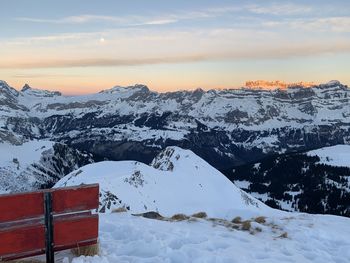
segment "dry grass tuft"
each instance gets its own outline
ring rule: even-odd
[[[262,216],[255,218],[255,222],[260,223],[258,224],[262,224],[266,223],[266,217]]]
[[[207,214],[204,212],[199,212],[192,215],[192,217],[198,218],[203,218],[201,219],[207,218]]]
[[[177,214],[173,215],[170,219],[174,221],[181,221],[188,220],[190,217],[184,214]]]
[[[247,220],[243,222],[242,223],[241,229],[247,231],[249,231],[251,228],[251,221],[249,220]]]
[[[128,210],[124,207],[120,207],[118,208],[114,209],[113,208],[112,213],[121,213],[128,212]]]
[[[277,237],[280,238],[288,238],[288,234],[289,233],[285,232],[279,236]]]
[[[94,256],[99,254],[99,243],[96,244],[87,246],[78,247],[78,248],[71,249],[71,251],[73,255],[78,257],[81,256]]]
[[[235,217],[231,222],[237,224],[243,223],[242,222],[242,218],[239,216]]]

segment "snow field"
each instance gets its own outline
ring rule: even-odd
[[[72,263],[94,263],[101,262],[105,263],[148,262],[182,263],[187,262],[247,263],[260,262],[264,263],[285,262],[313,262],[328,263],[332,262],[343,263],[347,262],[350,257],[350,219],[341,217],[299,214],[292,214],[288,217],[276,217],[268,220],[266,224],[253,223],[252,225],[261,227],[262,231],[252,235],[248,231],[234,230],[202,220],[195,222],[168,222],[137,217],[124,213],[119,214],[113,213],[100,215],[100,235],[101,255],[93,257],[80,257],[72,259]],[[279,237],[283,231],[288,232],[288,238]]]

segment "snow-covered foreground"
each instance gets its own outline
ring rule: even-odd
[[[192,152],[175,147],[168,147],[153,160],[150,166],[142,163],[133,161],[103,162],[87,165],[61,179],[55,187],[93,183],[100,183],[100,211],[107,212],[100,214],[100,242],[101,252],[99,256],[73,258],[72,263],[79,263],[162,262],[174,263],[201,262],[225,262],[229,263],[262,262],[270,263],[279,262],[333,262],[342,263],[349,262],[350,254],[350,219],[336,216],[316,215],[283,212],[268,207],[238,188],[218,171]],[[170,217],[176,213],[190,214],[203,211],[210,217],[218,217],[226,220],[211,220],[207,219],[187,220],[180,222],[163,221],[133,216],[131,213],[141,213],[154,210],[165,216]],[[249,230],[242,230],[242,224],[232,224],[231,220],[239,215],[244,220],[252,220]],[[126,208],[127,213],[106,213],[117,208]],[[267,222],[256,223],[252,217],[265,216]]]
[[[199,262],[225,262],[229,263],[262,262],[270,263],[279,262],[322,262],[329,263],[333,262],[342,263],[349,262],[350,254],[350,219],[341,217],[301,214],[291,214],[286,217],[267,218],[267,222],[263,224],[253,223],[251,228],[260,227],[263,231],[252,234],[247,231],[229,229],[223,226],[216,225],[209,221],[201,219],[195,222],[167,222],[137,217],[125,213],[115,214],[100,214],[100,243],[101,251],[100,256],[74,258],[71,263],[94,263],[101,262],[106,263],[111,262],[115,263],[128,262],[170,262],[174,263]],[[279,237],[284,232],[288,233],[287,238]]]

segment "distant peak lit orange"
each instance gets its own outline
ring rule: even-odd
[[[288,83],[281,81],[277,80],[275,81],[258,80],[254,81],[246,81],[245,86],[245,87],[255,89],[260,89],[258,88],[265,89],[286,89],[290,87],[299,86],[305,87],[306,88],[311,87],[317,85],[316,83],[312,82],[304,82]]]

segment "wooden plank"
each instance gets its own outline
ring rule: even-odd
[[[98,208],[99,202],[99,184],[92,184],[90,185],[85,185],[73,187],[62,188],[52,189],[53,206],[53,213],[63,213],[75,211],[82,211],[94,209]]]
[[[37,192],[26,193],[10,194],[0,195],[0,223],[36,217],[43,216],[44,210],[44,204],[42,191],[35,191]]]
[[[28,254],[43,253],[45,246],[45,229],[43,224],[29,224],[21,226],[15,226],[4,229],[0,229],[0,258],[7,258],[16,254]]]
[[[61,250],[64,248],[68,248],[80,246],[85,243],[96,243],[98,236],[98,214],[92,214],[88,215],[77,215],[66,216],[61,218],[54,218],[54,237],[55,251]]]
[[[98,184],[73,187],[44,190],[27,193],[0,195],[0,260],[16,259],[44,253],[45,247],[45,227],[43,223],[44,209],[44,193],[48,191],[52,193],[54,217],[54,237],[55,251],[87,245],[96,244],[98,237],[98,215],[92,215],[89,210],[97,208],[99,204],[99,188]]]

